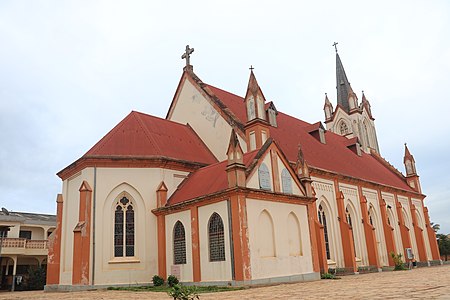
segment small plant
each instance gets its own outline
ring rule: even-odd
[[[154,275],[152,279],[153,285],[156,286],[160,286],[164,285],[164,279],[161,277],[157,275]]]
[[[339,279],[341,278],[334,275],[335,274],[328,273],[325,273],[321,274],[321,279]]]
[[[173,287],[179,283],[179,281],[176,276],[172,275],[169,275],[167,279],[167,283],[169,287]]]
[[[400,253],[396,254],[393,252],[390,253],[390,254],[394,262],[394,271],[402,270],[406,270],[402,257],[402,254]]]
[[[177,284],[172,287],[172,289],[167,294],[175,300],[189,300],[200,299],[198,295],[197,287],[195,286],[185,286]]]

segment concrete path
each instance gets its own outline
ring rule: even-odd
[[[238,291],[206,294],[200,294],[200,300],[263,299],[450,299],[450,265],[416,269],[409,271],[387,272],[348,276],[343,277],[339,280],[327,280],[253,288]],[[143,299],[170,300],[166,293],[142,292],[104,291],[94,291],[63,293],[23,292],[0,293],[0,299],[31,299],[35,300],[42,299],[50,300],[55,299]]]

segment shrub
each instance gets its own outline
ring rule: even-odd
[[[42,267],[34,268],[30,268],[28,272],[27,289],[30,290],[43,290],[46,283],[46,268]]]
[[[172,289],[167,294],[175,300],[189,300],[200,299],[198,295],[197,288],[196,286],[185,286],[177,284],[172,287]]]
[[[400,253],[396,254],[393,252],[390,253],[390,254],[394,262],[394,271],[402,270],[406,270],[405,266],[404,268],[404,263],[402,258],[402,254]]]
[[[154,275],[152,279],[153,285],[156,286],[162,286],[164,283],[164,279],[161,277],[157,275]]]
[[[169,275],[167,279],[167,282],[168,286],[173,287],[179,283],[179,281],[176,276],[173,275]]]

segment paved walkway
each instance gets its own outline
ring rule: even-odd
[[[253,288],[238,291],[206,294],[200,294],[200,300],[263,299],[425,299],[450,299],[450,265],[416,269],[409,271],[387,272],[348,276],[343,277],[339,280],[327,280]],[[170,300],[166,293],[141,292],[103,291],[94,291],[63,293],[23,292],[0,293],[0,299],[31,299],[35,300],[42,299],[50,300],[55,299],[143,299]]]

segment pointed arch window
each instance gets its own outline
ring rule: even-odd
[[[209,220],[208,225],[209,249],[209,257],[211,262],[221,261],[225,261],[225,250],[224,231],[224,227],[222,219],[219,214],[213,213]]]
[[[186,264],[186,248],[185,229],[183,225],[180,221],[177,221],[174,227],[173,234],[173,248],[174,264]]]
[[[271,183],[269,170],[266,164],[265,163],[261,163],[260,167],[258,169],[259,184],[261,189],[267,190],[271,190]]]
[[[281,173],[282,189],[283,193],[292,194],[292,178],[289,172],[286,168],[284,168]]]
[[[341,121],[339,128],[340,129],[340,133],[341,135],[345,135],[349,133],[348,127],[346,123],[344,122],[346,121]]]
[[[323,209],[322,205],[319,205],[319,209],[318,214],[319,221],[324,227],[324,235],[325,243],[326,255],[327,259],[331,259],[329,243],[328,229],[327,225],[327,221],[325,212]]]
[[[114,257],[131,257],[135,255],[135,224],[134,209],[132,204],[127,197],[122,197],[116,204],[115,212],[114,217]]]

